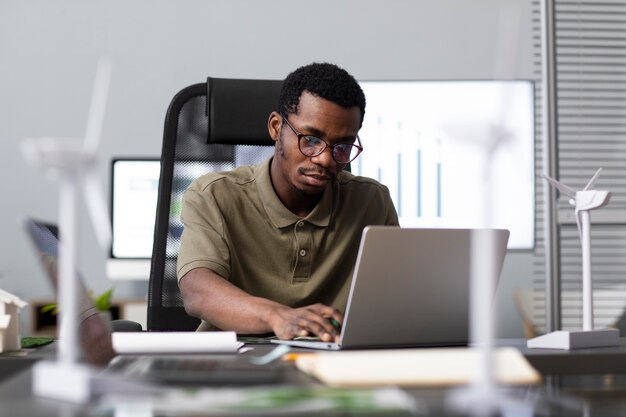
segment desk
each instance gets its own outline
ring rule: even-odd
[[[579,349],[569,351],[553,349],[530,349],[526,347],[526,340],[516,339],[499,342],[504,344],[518,348],[524,355],[533,367],[543,375],[576,375],[593,374],[597,375],[610,374],[626,374],[626,338],[620,338],[621,346]]]
[[[0,353],[0,383],[4,380],[15,374],[32,366],[35,362],[45,358],[51,358],[55,354],[56,348],[55,344],[52,343],[39,348],[27,349],[19,353],[7,352]]]
[[[587,407],[586,413],[579,409],[569,409],[554,404],[550,405],[546,413],[534,415],[583,416],[614,416],[626,415],[626,374],[623,370],[626,362],[626,345],[615,348],[593,349],[577,352],[543,352],[539,351],[525,352],[531,363],[549,363],[548,357],[570,357],[570,362],[594,360],[594,354],[601,364],[615,356],[620,360],[615,369],[620,371],[610,375],[581,375],[563,374],[546,376],[543,386],[535,387],[518,387],[511,392],[518,398],[532,398],[538,395],[548,393],[554,396],[574,396],[579,399],[578,407]],[[54,416],[95,416],[112,414],[103,414],[92,405],[73,405],[33,396],[31,392],[31,373],[28,368],[0,382],[0,416],[14,417],[19,416],[45,417]],[[434,388],[418,388],[405,390],[427,407],[428,415],[443,416],[449,415],[460,416],[464,414],[452,414],[443,406],[449,390]],[[318,385],[316,381],[298,371],[288,362],[284,362],[279,366],[284,367],[285,372],[281,385],[290,386],[310,387]],[[251,356],[260,356],[274,347],[267,345],[254,345],[254,351],[240,355],[241,360],[247,360]],[[46,348],[37,357],[53,356],[54,349]],[[517,341],[523,351],[522,341]],[[566,360],[562,358],[556,362]]]

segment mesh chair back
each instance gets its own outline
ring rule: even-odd
[[[270,112],[276,110],[281,81],[259,80],[237,80],[209,78],[207,83],[196,84],[183,89],[174,97],[166,114],[161,161],[161,168],[149,289],[147,327],[149,331],[192,331],[199,325],[199,320],[191,317],[185,313],[176,275],[176,264],[183,227],[180,216],[182,194],[194,179],[206,173],[230,170],[238,166],[259,163],[273,154],[273,143],[267,131],[267,122]]]

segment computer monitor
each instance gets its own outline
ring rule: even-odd
[[[367,97],[365,120],[359,135],[366,151],[351,164],[352,173],[377,179],[388,186],[397,209],[402,227],[491,228],[510,229],[509,249],[531,249],[534,245],[535,199],[534,188],[534,149],[535,131],[533,82],[524,80],[479,80],[455,81],[359,81]],[[112,161],[111,200],[113,243],[107,269],[111,279],[149,279],[160,166],[157,158],[118,158]],[[185,164],[187,182],[178,184],[181,193],[192,180],[208,171],[218,171],[232,168],[230,164],[217,163],[210,167]],[[248,162],[244,151],[237,158],[237,165]],[[268,148],[268,157],[274,149]]]
[[[110,279],[147,280],[149,276],[153,242],[160,171],[160,160],[155,158],[114,158],[111,163],[111,186],[110,201],[112,225],[112,242],[110,254],[110,258],[107,262],[107,274]]]
[[[535,139],[534,88],[532,81],[518,80],[503,81],[485,80],[466,81],[360,81],[367,101],[364,123],[359,135],[365,151],[350,165],[353,173],[374,178],[388,186],[402,226],[409,227],[481,228],[490,227],[510,230],[509,249],[531,249],[534,245],[535,190],[534,183],[534,143]]]

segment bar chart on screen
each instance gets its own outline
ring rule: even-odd
[[[352,165],[353,173],[377,179],[388,187],[403,227],[490,227],[505,228],[511,231],[510,248],[532,248],[534,241],[534,92],[531,81],[360,81],[366,95],[367,103],[365,119],[359,135],[365,150]]]

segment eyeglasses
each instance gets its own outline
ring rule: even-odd
[[[323,153],[327,148],[331,148],[331,153],[334,160],[340,164],[347,164],[353,161],[363,150],[358,135],[356,138],[358,144],[343,142],[331,145],[322,139],[315,136],[302,134],[297,131],[289,122],[286,116],[281,113],[281,116],[285,122],[298,138],[299,149],[302,154],[308,157],[314,157]]]

